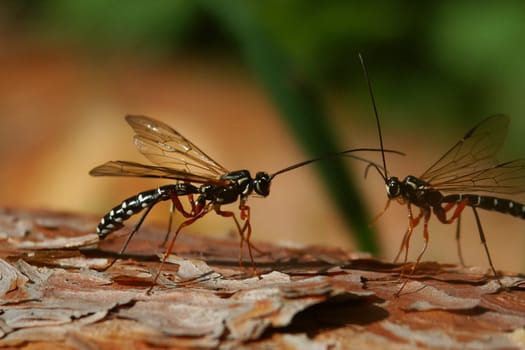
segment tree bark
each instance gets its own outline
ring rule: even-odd
[[[245,253],[244,267],[239,267],[239,239],[216,239],[184,232],[178,238],[175,248],[150,294],[146,293],[159,266],[163,250],[159,245],[165,233],[164,228],[145,225],[133,239],[126,254],[107,270],[102,270],[119,250],[130,228],[125,228],[100,241],[94,231],[98,218],[75,214],[3,208],[0,212],[0,236],[3,240],[0,258],[0,343],[1,347],[52,349],[101,348],[115,349],[202,348],[369,349],[416,349],[423,348],[476,349],[511,349],[525,347],[525,284],[521,275],[507,273],[500,279],[507,288],[503,291],[488,270],[474,267],[466,268],[430,262],[421,263],[409,277],[410,266],[387,263],[359,254],[332,248],[313,246],[294,248],[256,242],[257,248],[266,253],[255,256],[258,275],[254,275]]]

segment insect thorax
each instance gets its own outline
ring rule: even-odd
[[[238,191],[239,195],[246,196],[250,194],[253,190],[253,181],[250,172],[247,170],[239,170],[237,171],[233,171],[225,174],[221,176],[221,179],[230,181],[232,183],[228,187],[234,188]]]
[[[442,200],[443,196],[440,192],[432,188],[432,187],[429,183],[414,176],[408,175],[403,181],[401,185],[401,192],[404,199],[415,205],[419,207],[432,207],[439,206]]]
[[[248,170],[240,170],[227,173],[221,176],[220,179],[225,181],[225,185],[215,184],[205,184],[200,187],[199,191],[204,196],[206,200],[210,201],[216,204],[227,204],[235,202],[238,200],[239,196],[246,197],[253,192],[253,181]]]
[[[440,204],[443,197],[441,193],[433,188],[429,183],[414,176],[408,175],[402,182],[396,177],[387,178],[386,185],[387,194],[390,199],[398,198],[420,207],[432,207],[437,206]]]

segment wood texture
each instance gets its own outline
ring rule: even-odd
[[[429,262],[422,263],[399,297],[395,296],[403,280],[398,279],[402,265],[382,262],[362,255],[325,247],[289,248],[258,243],[257,248],[268,253],[255,257],[260,278],[253,276],[251,269],[238,267],[239,242],[236,238],[216,240],[184,232],[176,243],[176,255],[172,255],[151,295],[146,292],[158,267],[164,228],[146,225],[132,242],[128,254],[107,271],[100,271],[122,244],[127,229],[99,242],[93,231],[99,218],[54,212],[2,209],[0,213],[0,236],[3,241],[0,258],[0,346],[23,349],[116,349],[203,348],[364,349],[411,349],[428,348],[467,349],[516,349],[525,347],[525,284],[521,275],[506,273],[502,280],[508,290],[498,291],[498,284],[484,268],[466,268]]]

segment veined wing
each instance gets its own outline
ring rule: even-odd
[[[136,133],[134,139],[134,143],[139,152],[141,153],[153,163],[166,168],[172,168],[206,177],[217,177],[229,171],[215,161],[182,135],[168,125],[164,123],[145,116],[127,115],[126,120]]]
[[[506,194],[515,194],[525,192],[525,159],[520,159],[498,164],[487,168],[476,170],[472,172],[463,174],[454,178],[449,179],[445,182],[432,184],[432,187],[438,190],[446,192],[464,193],[469,192],[480,192]]]
[[[456,181],[465,180],[482,169],[495,168],[497,163],[495,158],[505,139],[509,122],[508,116],[501,114],[490,116],[479,123],[467,132],[463,138],[459,141],[426,171],[420,178],[437,188],[442,188],[448,183],[452,183]]]
[[[110,161],[92,169],[89,174],[93,176],[120,176],[137,177],[160,178],[173,179],[183,181],[201,183],[225,184],[225,180],[221,180],[217,177],[210,177],[172,168],[142,164],[134,162],[124,161]]]

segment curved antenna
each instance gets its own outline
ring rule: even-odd
[[[361,53],[358,53],[358,55],[368,87],[369,93],[372,103],[376,121],[379,139],[383,165],[384,173],[383,175],[378,167],[375,167],[383,178],[386,184],[388,175],[384,151],[384,146],[383,144],[382,133],[378,113],[376,104],[367,68]]]
[[[318,161],[333,158],[344,155],[367,163],[371,166],[379,170],[382,166],[378,164],[365,158],[353,155],[349,155],[349,153],[357,152],[361,151],[378,152],[382,152],[383,155],[386,152],[401,155],[406,155],[402,152],[394,150],[388,150],[373,148],[356,148],[319,157],[300,162],[287,167],[280,170],[274,173],[270,176],[270,180],[271,180],[278,175],[292,170],[309,164]],[[383,174],[380,172],[381,176]]]
[[[370,162],[365,169],[364,174],[364,178],[366,179],[368,175],[369,169],[371,168],[375,168],[378,172],[378,173],[382,175],[381,168],[377,163],[371,162]],[[383,170],[384,172],[384,169]]]

